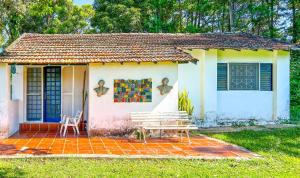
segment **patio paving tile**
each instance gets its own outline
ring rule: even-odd
[[[48,131],[29,131],[16,134],[7,139],[0,140],[0,155],[21,155],[28,154],[35,155],[68,154],[88,154],[111,155],[137,155],[160,156],[186,156],[215,157],[228,158],[226,157],[249,158],[256,156],[245,149],[241,149],[236,146],[203,136],[191,137],[192,144],[188,144],[186,137],[184,138],[181,143],[179,138],[153,138],[147,139],[147,144],[142,143],[137,139],[118,138],[96,137],[88,137],[86,133],[81,134],[80,136],[76,136],[71,132],[65,137],[61,137],[59,133]]]

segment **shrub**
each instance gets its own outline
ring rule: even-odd
[[[194,109],[194,107],[191,100],[188,95],[188,92],[185,90],[183,90],[183,91],[179,93],[179,101],[178,106],[179,111],[185,111],[189,114],[188,115],[192,116]]]

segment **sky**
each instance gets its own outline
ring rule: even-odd
[[[94,0],[73,0],[74,3],[78,5],[88,4],[92,4]]]

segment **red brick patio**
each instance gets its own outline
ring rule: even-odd
[[[99,156],[112,157],[116,156],[125,157],[171,157],[194,158],[242,158],[251,158],[256,156],[256,155],[242,148],[204,136],[191,137],[192,144],[189,145],[185,139],[181,143],[178,138],[156,138],[148,139],[148,144],[141,143],[137,140],[131,140],[124,138],[91,137],[87,137],[87,135],[83,134],[78,137],[70,133],[66,138],[60,136],[59,133],[53,132],[46,132],[39,131],[35,132],[26,132],[18,133],[7,139],[0,140],[0,156],[24,156],[33,155],[46,156],[81,155],[92,156],[90,155]]]

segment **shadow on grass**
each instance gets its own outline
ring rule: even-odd
[[[296,127],[297,128],[274,129],[263,131],[253,131],[247,130],[239,132],[232,133],[212,134],[208,134],[210,136],[224,140],[228,142],[236,144],[246,148],[254,152],[266,152],[275,151],[275,152],[295,157],[300,157],[300,127]]]
[[[0,167],[0,178],[4,178],[9,177],[17,178],[24,177],[25,175],[24,171],[18,168],[6,168]]]

